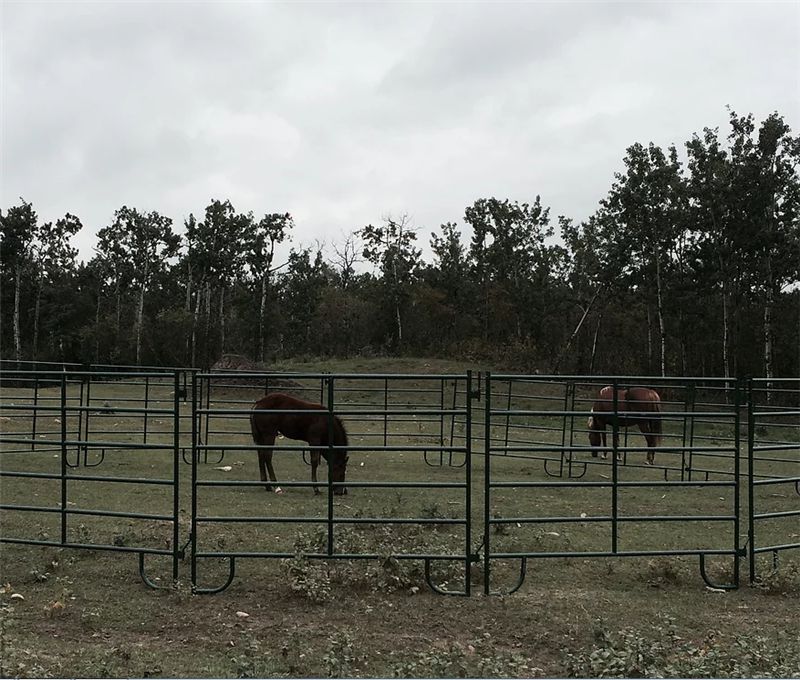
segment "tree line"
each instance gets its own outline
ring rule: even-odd
[[[290,213],[238,213],[229,200],[212,200],[201,215],[190,214],[179,233],[170,217],[123,205],[99,232],[93,258],[80,262],[72,240],[83,224],[71,213],[53,222],[42,222],[26,200],[0,212],[1,351],[4,359],[208,367],[226,351],[268,363],[279,357],[381,355],[456,356],[520,370],[550,372],[723,376],[800,374],[800,177],[800,141],[777,112],[757,124],[753,116],[730,112],[727,136],[708,127],[685,143],[681,158],[677,147],[632,144],[593,216],[580,223],[561,215],[554,220],[538,195],[529,202],[481,197],[463,211],[469,239],[456,220],[442,224],[428,236],[433,261],[422,259],[422,231],[401,214],[358,228],[329,247],[292,247],[285,262],[276,262],[276,246],[292,238],[295,226]]]

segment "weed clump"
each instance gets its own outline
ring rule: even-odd
[[[603,621],[596,622],[594,643],[589,648],[576,651],[562,649],[565,673],[570,677],[728,677],[733,678],[778,677],[792,678],[800,676],[800,640],[785,633],[769,637],[761,635],[742,635],[726,636],[718,631],[711,630],[700,640],[683,639],[677,632],[674,619],[660,615],[656,624],[645,632],[629,628],[610,632]]]

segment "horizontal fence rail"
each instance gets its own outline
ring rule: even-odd
[[[800,379],[774,378],[772,379],[753,379],[748,386],[748,425],[747,429],[748,467],[748,547],[750,580],[755,582],[759,571],[757,556],[765,553],[772,556],[773,568],[777,568],[779,555],[788,550],[800,548]]]
[[[0,478],[3,490],[0,511],[2,526],[1,543],[77,548],[138,554],[141,577],[150,585],[154,585],[145,572],[145,556],[158,556],[169,561],[171,578],[178,578],[179,542],[179,494],[180,372],[156,372],[84,371],[65,366],[60,370],[15,371],[4,369],[0,373]],[[137,503],[133,498],[146,493],[147,504]],[[163,423],[159,431],[147,427],[155,422]]]
[[[171,578],[177,578],[181,558],[187,551],[195,591],[218,592],[234,581],[237,561],[248,559],[419,560],[429,585],[438,593],[470,594],[471,569],[482,568],[484,593],[516,590],[523,584],[530,561],[549,558],[696,557],[707,584],[725,589],[738,586],[740,559],[745,557],[751,582],[764,577],[800,545],[800,382],[799,378],[715,379],[626,376],[542,376],[498,374],[382,374],[219,371],[0,361],[0,541],[9,544],[68,547],[137,554],[144,583],[159,585],[145,570],[145,559],[167,564]],[[281,391],[319,405],[329,428],[337,416],[348,430],[347,496],[336,496],[331,468],[323,462],[344,447],[279,438],[274,444],[274,464],[283,494],[265,493],[250,428],[253,403],[262,395]],[[654,416],[647,403],[622,396],[633,386],[653,388],[659,395],[657,446],[653,447],[638,425]],[[317,453],[323,458],[316,497],[309,467]],[[597,403],[603,387],[613,395]],[[507,584],[510,565],[518,574]],[[594,408],[606,414],[594,421]]]
[[[198,592],[219,592],[232,583],[239,558],[286,559],[373,560],[423,560],[426,579],[432,590],[469,596],[472,553],[471,469],[472,373],[460,375],[265,374],[239,373],[233,383],[230,375],[195,374],[192,385],[192,553],[192,582]],[[249,479],[209,479],[208,452],[216,451],[215,465],[255,446],[250,437],[250,418],[264,415],[289,422],[309,414],[324,418],[327,435],[318,443],[277,441],[268,447],[273,453],[278,482]],[[405,516],[365,515],[354,505],[365,494],[385,494],[389,491],[454,499],[461,511],[451,516],[426,516],[425,508]],[[316,450],[329,459],[344,450],[350,456],[345,484],[353,493],[352,503],[336,502],[331,464],[325,468],[324,501],[311,494],[315,481],[285,481],[282,470],[293,467],[296,480],[297,463]],[[390,551],[376,552],[374,546],[357,544],[361,536],[344,531],[361,527],[396,529],[404,527],[450,528],[445,548],[431,552],[423,546],[403,543],[404,534],[400,531]],[[420,462],[438,456],[451,462],[456,455],[463,461],[446,481],[395,479],[389,476],[399,467],[419,469]],[[264,392],[285,392],[320,405],[318,410],[283,408],[266,411],[253,410],[252,386],[263,387]],[[460,588],[444,590],[434,575],[434,565],[441,562],[461,564]],[[213,491],[242,489],[246,494],[248,515],[227,512]],[[219,586],[201,585],[200,564],[227,559],[228,570]],[[251,525],[257,533],[219,549],[219,537],[232,534],[227,527]],[[286,526],[316,529],[310,546],[293,546]],[[456,444],[447,440],[447,426],[457,417],[464,425],[464,438]],[[342,420],[349,438],[347,445],[333,442],[334,417]],[[460,389],[467,395],[462,404],[453,405],[448,391]],[[282,495],[262,493],[277,485]],[[365,464],[371,477],[363,479]],[[415,533],[410,536],[420,540],[425,534]]]
[[[729,589],[739,586],[739,558],[744,554],[739,542],[740,498],[739,425],[742,391],[724,381],[666,380],[620,377],[488,375],[484,389],[486,469],[484,479],[484,593],[490,594],[494,560],[520,560],[519,576],[511,591],[521,587],[529,558],[699,556],[701,575],[710,586]],[[634,495],[654,498],[656,492],[681,498],[681,508],[704,508],[695,513],[649,512],[628,509],[626,501]],[[509,479],[519,468],[508,459],[541,461],[545,474],[561,481]],[[731,581],[723,584],[713,583],[706,571],[706,557],[732,557]],[[525,495],[534,514],[510,516],[504,508],[511,492]],[[662,397],[656,406],[645,397],[629,398],[635,386],[654,388]],[[699,471],[691,465],[703,457],[722,460],[710,470],[703,462],[704,481],[691,478]],[[657,541],[648,526],[669,525],[667,541]],[[637,430],[658,433],[659,442],[653,449]],[[590,513],[568,500],[579,495],[586,498]],[[569,544],[549,545],[543,537],[569,538]],[[709,491],[724,496],[724,503],[708,500]],[[599,396],[604,387],[611,387],[605,404]],[[551,498],[556,510],[548,512],[544,498]],[[508,526],[517,528],[507,537],[501,529]],[[709,480],[712,472],[723,477],[719,480]]]

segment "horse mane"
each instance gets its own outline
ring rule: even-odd
[[[333,421],[334,440],[333,444],[338,446],[341,445],[348,446],[349,444],[347,432],[342,421],[338,416],[334,415]]]

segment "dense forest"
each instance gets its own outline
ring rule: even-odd
[[[71,241],[82,225],[79,217],[68,213],[54,222],[40,222],[34,206],[24,200],[1,211],[0,283],[3,359],[207,367],[227,351],[268,363],[279,357],[378,355],[450,356],[521,370],[545,372],[726,376],[800,375],[800,141],[777,112],[761,122],[731,111],[727,134],[707,128],[680,147],[632,144],[597,211],[584,223],[553,215],[538,195],[525,201],[482,197],[466,208],[462,217],[426,233],[401,215],[354,227],[351,234],[328,248],[292,248],[286,261],[277,261],[276,246],[292,238],[295,226],[289,213],[242,214],[227,200],[212,200],[202,214],[191,214],[178,231],[168,215],[123,205],[99,232],[93,259],[81,263]],[[422,259],[422,238],[429,238],[432,261]]]

